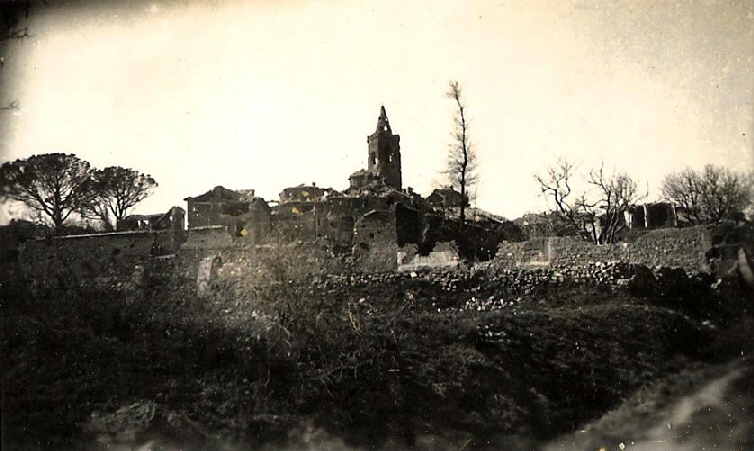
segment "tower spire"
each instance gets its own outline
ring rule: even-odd
[[[380,111],[380,116],[379,116],[376,130],[379,134],[379,132],[385,132],[392,133],[385,108],[382,104]]]

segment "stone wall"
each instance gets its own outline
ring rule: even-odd
[[[424,269],[454,269],[459,267],[460,259],[457,249],[453,243],[438,243],[432,251],[427,255],[420,255],[417,251],[417,245],[411,244],[401,247],[397,254],[398,268],[398,272],[413,271]]]
[[[181,247],[181,251],[185,253],[198,252],[206,250],[218,249],[233,245],[234,242],[250,241],[243,238],[234,238],[227,230],[225,226],[217,225],[219,226],[206,226],[193,229],[188,233],[188,237],[186,241]]]
[[[707,255],[713,246],[711,229],[704,226],[685,228],[670,228],[653,230],[639,236],[632,242],[597,245],[585,242],[575,237],[543,237],[520,243],[501,243],[495,258],[495,264],[503,268],[527,268],[550,267],[558,268],[585,265],[595,262],[619,261],[655,267],[660,266],[683,269],[688,272],[710,271],[710,267]]]
[[[138,278],[185,287],[209,286],[213,283],[243,283],[273,276],[281,280],[289,275],[294,278],[301,274],[389,273],[399,269],[412,271],[424,268],[455,270],[459,261],[456,249],[438,246],[432,255],[417,257],[415,245],[403,247],[403,258],[398,254],[395,212],[374,210],[361,218],[353,227],[353,248],[349,249],[323,238],[305,242],[259,244],[249,237],[232,235],[223,225],[193,229],[184,243],[183,231],[141,231],[61,237],[29,241],[19,249],[19,263],[24,274],[43,284],[130,284],[139,283]],[[608,263],[618,262],[651,268],[662,267],[682,269],[689,273],[708,271],[726,272],[725,259],[735,259],[743,241],[750,252],[754,245],[754,231],[750,228],[725,229],[706,227],[691,227],[679,229],[657,229],[637,236],[630,242],[607,245],[594,245],[569,237],[538,238],[526,242],[502,243],[494,260],[483,266],[494,271],[533,269],[556,271],[553,277],[588,278],[580,270],[604,276]],[[619,278],[611,268],[608,279]]]
[[[354,258],[354,266],[362,271],[373,272],[394,271],[397,266],[397,235],[394,209],[390,211],[379,211],[375,210],[361,217],[356,223],[354,229],[354,248],[352,254]]]
[[[353,228],[355,248],[346,247],[325,237],[308,236],[306,240],[296,241],[271,239],[261,243],[249,236],[235,236],[224,226],[207,226],[191,230],[186,241],[170,260],[153,261],[147,271],[153,282],[176,284],[192,291],[208,293],[213,288],[243,290],[253,288],[256,283],[328,273],[375,272],[394,271],[397,265],[396,258],[397,253],[395,219],[391,211],[373,211],[361,219]]]
[[[551,257],[551,244],[555,237],[535,237],[530,240],[522,242],[505,242],[500,243],[494,261],[499,266],[506,268],[532,268],[544,266],[549,266]]]
[[[179,238],[169,231],[152,232],[146,231],[135,231],[88,235],[75,235],[36,240],[23,243],[19,249],[19,263],[22,273],[31,278],[38,284],[44,285],[74,283],[83,285],[94,284],[128,283],[133,281],[134,274],[140,274],[145,264],[154,257],[175,252]]]
[[[347,273],[355,269],[352,261],[346,256],[334,255],[328,244],[324,242],[255,245],[250,242],[240,240],[231,245],[208,247],[183,248],[169,261],[156,262],[150,269],[150,276],[154,282],[172,284],[182,289],[202,295],[213,292],[220,293],[230,291],[240,299],[260,288],[276,284],[285,284],[314,277],[322,277],[326,274],[336,274]]]

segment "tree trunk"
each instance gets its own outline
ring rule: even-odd
[[[56,211],[55,213],[54,211],[53,217],[54,231],[55,235],[63,235],[64,231],[64,220],[63,220],[61,212]]]

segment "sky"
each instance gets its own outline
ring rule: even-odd
[[[348,187],[348,175],[367,166],[367,136],[375,130],[381,104],[385,106],[394,133],[400,134],[404,185],[426,196],[445,183],[443,171],[453,128],[454,103],[445,96],[450,79],[460,81],[471,122],[470,135],[479,160],[476,206],[510,218],[547,209],[533,176],[563,157],[579,164],[583,172],[604,163],[606,170],[628,172],[648,194],[647,200],[658,200],[661,181],[668,173],[712,163],[740,171],[754,169],[754,3],[750,0],[628,0],[368,1],[256,0],[52,1],[34,7],[25,23],[32,37],[4,42],[0,75],[0,104],[18,101],[18,110],[0,110],[0,162],[51,152],[73,153],[100,168],[117,164],[151,174],[160,185],[134,213],[160,213],[218,185],[233,189],[255,189],[257,194],[272,201],[283,188],[304,183],[341,190]],[[0,222],[20,213],[7,205],[0,212]]]

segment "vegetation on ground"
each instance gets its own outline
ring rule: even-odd
[[[495,449],[511,445],[525,449],[571,431],[615,407],[641,387],[721,354],[720,340],[716,340],[720,328],[735,323],[742,312],[717,308],[735,297],[738,287],[715,292],[701,304],[689,291],[660,299],[586,287],[571,287],[539,293],[497,309],[464,309],[457,294],[475,290],[470,284],[446,291],[418,278],[395,287],[376,282],[371,296],[345,278],[337,288],[304,290],[297,281],[317,276],[280,256],[267,262],[267,273],[256,282],[230,287],[215,287],[208,297],[198,298],[186,282],[152,283],[142,292],[113,287],[82,290],[78,282],[62,279],[56,287],[39,287],[20,277],[7,278],[2,287],[2,409],[3,449],[91,449],[101,438],[93,420],[113,415],[125,406],[140,406],[149,413],[149,424],[139,431],[140,438],[158,437],[164,449],[259,449],[272,446],[309,448],[313,440],[329,440],[352,448]],[[695,302],[706,308],[678,309],[685,303]]]

